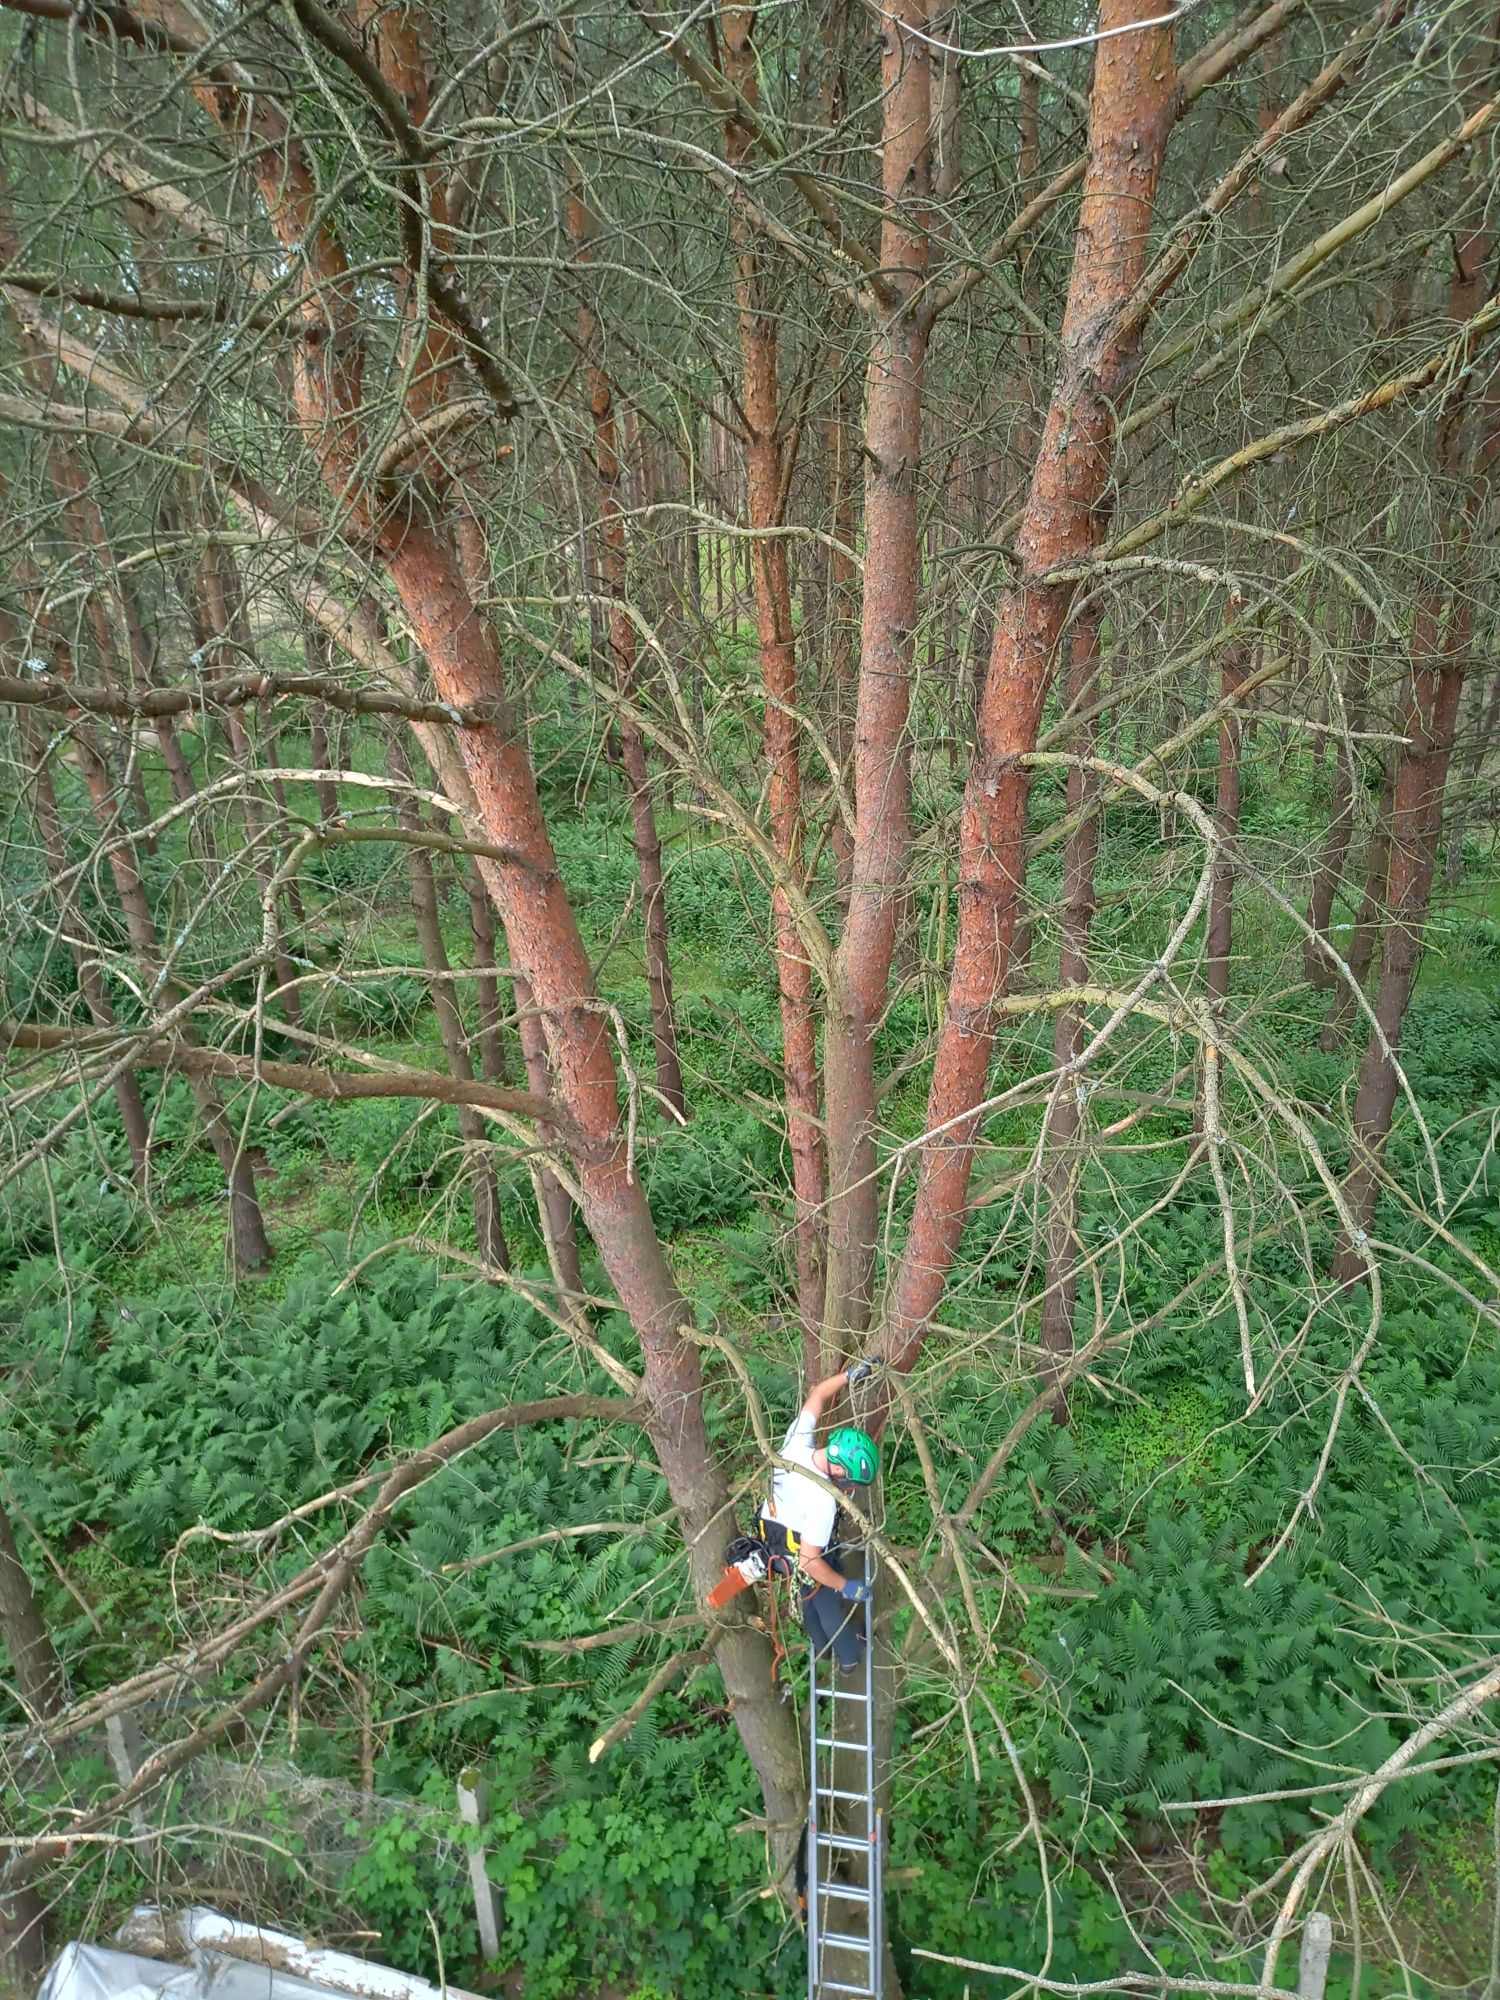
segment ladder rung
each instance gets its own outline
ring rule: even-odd
[[[860,1837],[821,1832],[816,1835],[816,1846],[825,1848],[867,1852],[876,1840],[876,1834],[873,1830],[868,1836]]]
[[[844,1885],[829,1881],[819,1881],[817,1885],[820,1896],[835,1896],[852,1901],[868,1903],[870,1899],[870,1893],[867,1888],[850,1885]]]
[[[816,1797],[820,1800],[829,1799],[850,1802],[869,1802],[869,1794],[863,1791],[856,1791],[820,1786],[816,1788]]]
[[[869,1746],[867,1742],[862,1740],[832,1738],[819,1736],[814,1739],[815,1747],[824,1749],[841,1750],[868,1754]]]
[[[845,1933],[819,1931],[818,1941],[820,1948],[835,1948],[861,1952],[867,1955],[873,1950],[870,1940]]]
[[[839,1992],[859,1995],[872,1996],[876,1990],[870,1985],[853,1985],[819,1978],[818,1992]]]
[[[834,1700],[853,1701],[868,1705],[868,1696],[861,1690],[848,1690],[830,1686],[826,1687],[815,1683],[813,1689],[814,1696],[826,1697]]]

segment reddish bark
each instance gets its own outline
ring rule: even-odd
[[[760,240],[736,211],[734,222],[748,504],[760,664],[765,694],[763,733],[771,840],[790,881],[773,885],[772,908],[783,1045],[783,1080],[793,1172],[795,1266],[807,1380],[822,1380],[832,1363],[823,1354],[824,1256],[822,1224],[825,1184],[813,972],[808,941],[800,933],[792,894],[805,880],[797,664],[786,540],[783,535],[785,483],[778,376],[776,270]],[[735,7],[719,17],[725,75],[753,111],[757,93],[757,60],[753,42],[755,9]],[[750,135],[732,119],[727,130],[727,158],[737,168],[751,148]]]
[[[889,1345],[909,1367],[946,1282],[962,1234],[978,1121],[970,1114],[984,1096],[994,1032],[993,1002],[1004,986],[1021,903],[1029,777],[1018,759],[1031,750],[1074,586],[1041,582],[1048,569],[1089,554],[1104,531],[1118,402],[1135,372],[1139,334],[1119,332],[1120,313],[1144,275],[1157,183],[1178,100],[1171,29],[1141,25],[1156,16],[1149,0],[1107,0],[1100,13],[1091,109],[1090,149],[1062,336],[1062,353],[1018,541],[1023,580],[1002,598],[978,720],[978,740],[961,816],[957,936],[946,1016],[938,1045],[926,1119],[933,1136],[923,1154],[912,1221],[897,1281]]]
[[[846,368],[840,371],[824,430],[828,499],[828,526],[834,545],[827,553],[827,666],[824,689],[829,738],[842,789],[852,782],[852,730],[856,671],[854,639],[858,574],[854,551],[857,526],[855,481],[858,450],[858,422],[853,374]],[[836,794],[830,797],[829,833],[841,906],[846,910],[853,869],[853,835]]]
[[[884,1009],[910,847],[910,748],[908,722],[920,576],[917,481],[920,462],[927,321],[914,301],[928,264],[931,89],[926,0],[903,0],[882,17],[882,219],[879,264],[899,298],[892,310],[872,304],[875,319],[866,381],[864,587],[853,757],[855,832],[848,910],[828,1002],[825,1035],[825,1086],[829,1171],[829,1212],[824,1347],[830,1364],[860,1344],[870,1323],[881,1200],[876,1176],[874,1038]]]
[[[474,1081],[474,1066],[461,1016],[442,928],[439,896],[428,852],[415,840],[406,849],[413,910],[423,960],[430,976],[429,991],[450,1074],[462,1082]],[[504,1271],[511,1267],[503,1225],[500,1194],[485,1118],[471,1106],[457,1106],[455,1114],[468,1157],[477,1245],[484,1260]],[[389,773],[403,789],[396,794],[397,821],[404,830],[420,836],[424,830],[423,818],[409,789],[413,776],[399,736],[392,736],[388,748]]]
[[[537,1195],[540,1225],[558,1284],[565,1293],[581,1297],[583,1288],[577,1216],[572,1198],[551,1167],[539,1159],[532,1168]],[[545,1027],[537,1012],[529,983],[518,975],[513,980],[518,1034],[528,1086],[537,1096],[549,1096],[553,1088]],[[457,511],[456,538],[459,561],[471,605],[478,606],[487,598],[490,586],[489,550],[481,522],[469,504],[461,504]],[[495,947],[492,904],[482,871],[475,860],[471,865],[471,917],[475,941],[476,964],[495,965]],[[482,1061],[497,1064],[497,1081],[504,1073],[504,1054],[497,987],[480,977],[481,1020],[495,1024],[480,1040]],[[497,673],[502,671],[498,648],[495,655]],[[556,1135],[538,1134],[546,1142]]]
[[[675,1024],[661,846],[655,815],[645,743],[639,725],[622,706],[618,730],[641,893],[657,1087],[669,1108],[681,1118],[687,1114]],[[624,482],[612,386],[599,358],[600,328],[592,306],[585,300],[579,307],[580,344],[585,355],[585,379],[594,432],[594,462],[599,498],[598,555],[604,590],[614,604],[608,621],[608,647],[615,684],[626,704],[634,703],[638,690],[637,634],[627,606]],[[589,263],[595,224],[574,178],[567,198],[567,212],[579,265]]]
[[[1079,1257],[1078,1194],[1081,1171],[1082,1101],[1073,1068],[1087,1041],[1086,1013],[1081,1005],[1071,1004],[1058,1010],[1054,1030],[1054,1065],[1058,1080],[1048,1120],[1046,1181],[1047,1259],[1041,1326],[1043,1380],[1054,1380],[1073,1347]],[[1077,818],[1065,847],[1058,984],[1075,986],[1088,980],[1091,923],[1095,908],[1094,872],[1099,840],[1100,814],[1088,809],[1099,787],[1096,775],[1076,765],[1068,771],[1066,802],[1068,816]],[[1092,608],[1081,617],[1073,635],[1069,707],[1085,710],[1095,698],[1100,659],[1100,615]],[[1094,754],[1099,719],[1091,718],[1080,726],[1075,750],[1081,758]],[[1060,1393],[1052,1408],[1056,1421],[1067,1421],[1067,1397]]]

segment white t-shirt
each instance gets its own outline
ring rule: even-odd
[[[805,1542],[819,1548],[827,1548],[832,1540],[839,1503],[833,1495],[799,1474],[778,1467],[773,1474],[771,1503],[766,1512]],[[781,1445],[781,1457],[812,1468],[815,1429],[813,1416],[804,1409],[791,1426]]]

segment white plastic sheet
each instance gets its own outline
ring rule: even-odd
[[[65,1947],[44,1978],[36,2000],[478,2000],[457,1987],[444,1990],[396,1969],[313,1946],[293,1935],[242,1923],[203,1907],[172,1912],[142,1904],[120,1928],[119,1946],[139,1945],[140,1952],[73,1942]]]
[[[74,1941],[67,1945],[49,1970],[38,1993],[38,2000],[200,2000],[202,1975],[196,1970],[114,1949]]]

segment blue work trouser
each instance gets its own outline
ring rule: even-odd
[[[831,1647],[841,1667],[856,1667],[861,1659],[864,1618],[862,1607],[849,1601],[827,1586],[813,1584],[804,1578],[800,1588],[800,1608],[805,1628],[819,1657],[824,1657]],[[842,1575],[841,1563],[833,1552],[825,1550],[823,1560]]]

